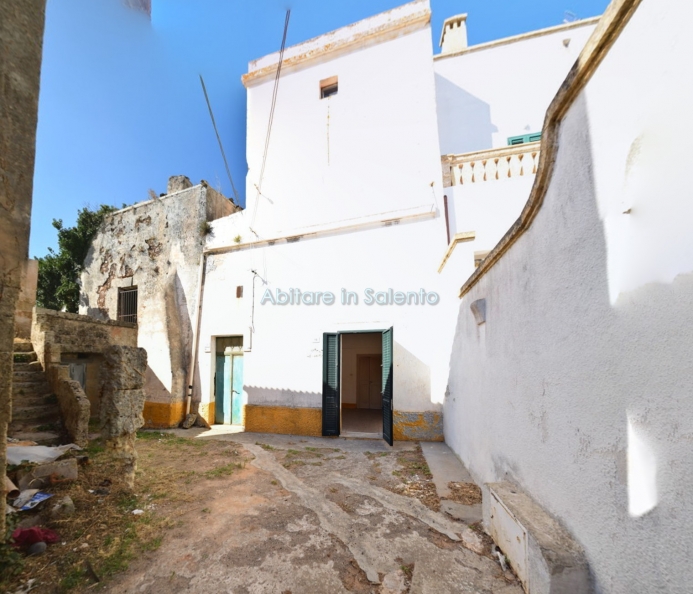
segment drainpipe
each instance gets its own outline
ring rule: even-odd
[[[448,199],[447,195],[444,195],[444,204],[445,220],[446,224],[447,240],[447,245],[451,244],[450,243],[450,232],[449,225],[448,204]]]

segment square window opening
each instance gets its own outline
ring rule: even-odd
[[[338,93],[338,76],[334,76],[329,78],[321,80],[320,83],[320,98],[322,99],[330,97]]]
[[[119,321],[134,323],[137,323],[138,295],[138,290],[136,286],[133,287],[119,288],[118,292],[117,317]]]

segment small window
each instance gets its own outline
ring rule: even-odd
[[[133,287],[119,288],[118,293],[118,303],[117,307],[118,315],[118,320],[126,322],[137,323],[138,290],[136,286]]]
[[[478,268],[479,266],[490,252],[488,251],[477,251],[479,252],[474,252],[474,264],[475,268]]]
[[[320,98],[322,99],[338,94],[338,77],[334,76],[320,81]]]
[[[237,286],[236,291],[236,297],[238,298],[242,298],[243,296],[243,286]]]
[[[542,132],[527,134],[518,136],[510,137],[507,139],[509,147],[511,146],[534,142],[541,140]]]

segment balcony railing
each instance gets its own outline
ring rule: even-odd
[[[444,187],[483,182],[536,174],[540,155],[540,142],[533,142],[520,145],[504,147],[497,149],[452,155],[445,155],[441,157],[443,172]]]

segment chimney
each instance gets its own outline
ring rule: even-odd
[[[168,181],[167,194],[169,194],[187,189],[188,188],[192,187],[192,183],[188,177],[183,175],[178,175],[176,176],[171,176]]]
[[[444,21],[440,44],[442,54],[448,54],[458,52],[467,48],[467,33],[466,24],[467,14],[461,14],[449,18]]]

